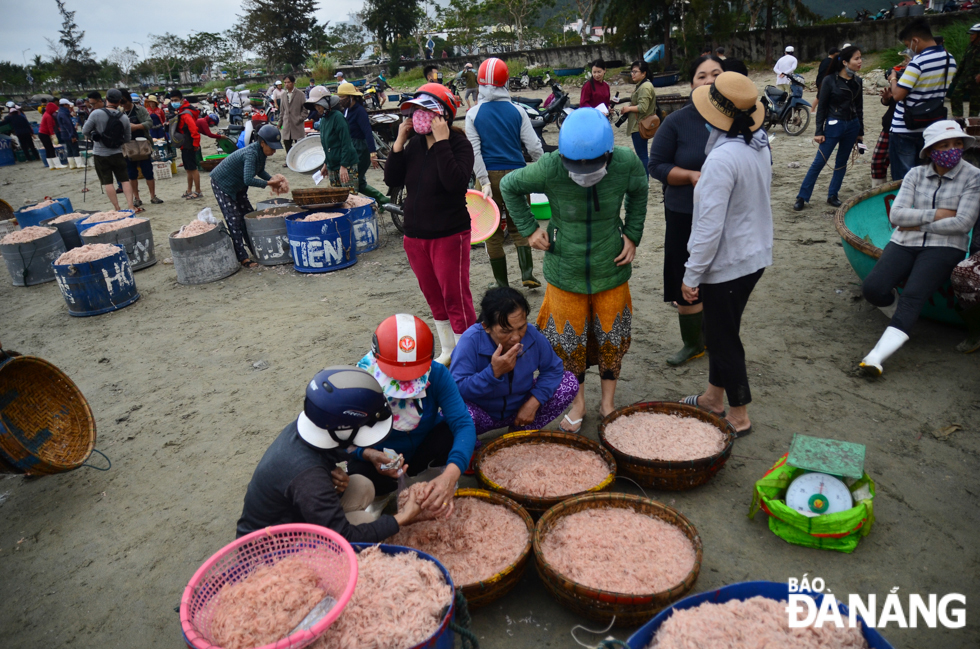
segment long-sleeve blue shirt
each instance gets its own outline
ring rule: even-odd
[[[469,328],[461,337],[453,352],[450,370],[463,399],[476,405],[499,421],[514,415],[529,397],[533,396],[542,404],[551,399],[561,382],[564,372],[564,366],[546,338],[530,323],[521,342],[523,349],[513,371],[498,378],[494,376],[491,359],[498,346],[478,322]],[[535,381],[535,371],[538,375]]]
[[[59,140],[62,144],[69,142],[73,139],[77,139],[76,128],[69,110],[67,106],[62,105],[55,114],[55,120],[58,127],[58,134]]]
[[[467,469],[474,450],[476,439],[475,425],[448,369],[440,363],[432,361],[429,377],[430,384],[426,390],[426,396],[421,400],[422,416],[417,428],[409,432],[392,430],[388,437],[374,447],[378,450],[389,448],[403,455],[407,464],[411,465],[413,455],[427,435],[435,426],[445,421],[452,431],[454,442],[448,457],[448,462],[456,465],[461,473]],[[354,453],[359,459],[363,459],[363,449],[358,448]]]
[[[351,141],[362,140],[366,142],[369,152],[375,152],[376,148],[369,118],[366,110],[362,104],[354,103],[346,110],[344,114],[349,126]]]

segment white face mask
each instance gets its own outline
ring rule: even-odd
[[[607,169],[604,165],[604,167],[594,172],[587,174],[578,174],[569,172],[569,176],[577,185],[587,188],[596,185],[604,178],[607,173]]]

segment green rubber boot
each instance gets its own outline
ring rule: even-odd
[[[968,327],[968,334],[966,339],[957,345],[956,350],[963,353],[972,353],[980,348],[980,306],[979,304],[958,313]]]
[[[494,278],[496,281],[488,286],[489,289],[509,286],[507,270],[507,265],[506,256],[498,259],[489,259]]]
[[[542,284],[533,275],[533,260],[531,248],[528,246],[518,246],[516,247],[522,278],[522,285],[527,288],[539,288]]]
[[[370,185],[366,185],[362,193],[370,198],[374,198],[380,207],[390,202],[389,197]]]
[[[679,314],[679,322],[684,345],[681,350],[667,358],[667,363],[672,366],[679,366],[690,360],[701,357],[705,354],[705,348],[702,330],[702,324],[703,312],[692,314]]]

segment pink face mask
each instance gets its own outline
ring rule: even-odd
[[[436,114],[426,109],[419,108],[414,111],[412,115],[413,128],[416,133],[424,135],[428,134],[432,132],[432,121]]]

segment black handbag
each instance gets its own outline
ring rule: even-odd
[[[947,52],[944,70],[944,96],[924,101],[911,106],[905,103],[904,120],[906,128],[910,130],[920,130],[938,121],[947,119],[948,111],[944,104],[947,85],[950,56]]]

